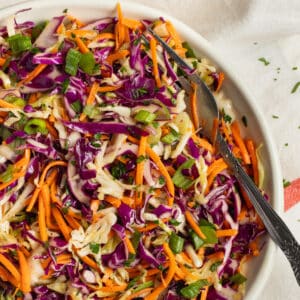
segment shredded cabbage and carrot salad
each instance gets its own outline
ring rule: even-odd
[[[205,300],[242,299],[245,287],[244,263],[261,252],[259,238],[264,232],[264,227],[246,195],[208,137],[202,136],[197,113],[197,87],[193,85],[189,94],[180,86],[178,79],[183,73],[162,48],[145,30],[149,26],[172,47],[201,77],[218,98],[223,97],[221,89],[224,77],[206,58],[197,58],[188,43],[182,41],[172,23],[162,18],[152,21],[125,18],[118,4],[116,16],[85,23],[65,11],[59,16],[37,24],[31,21],[17,23],[15,15],[7,20],[7,25],[0,28],[0,138],[0,299],[141,299],[152,300],[197,299]],[[263,174],[254,141],[241,135],[239,122],[228,108],[228,103],[221,109],[222,121],[216,123],[232,150],[257,185],[261,186]],[[191,118],[186,111],[186,96],[191,98]]]

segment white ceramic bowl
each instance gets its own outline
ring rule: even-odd
[[[163,16],[172,22],[182,38],[190,43],[190,44],[200,56],[207,57],[221,70],[225,71],[226,77],[223,89],[225,93],[232,101],[238,116],[247,116],[248,123],[248,127],[245,133],[253,138],[257,144],[262,144],[263,148],[261,153],[266,176],[264,187],[270,197],[273,208],[278,212],[282,211],[283,196],[282,181],[278,160],[275,151],[275,147],[271,139],[270,134],[263,117],[249,93],[241,83],[238,78],[238,74],[233,74],[229,64],[223,60],[222,56],[216,52],[202,36],[181,22],[162,12],[139,4],[120,1],[125,15],[134,18],[154,19]],[[103,17],[116,15],[116,5],[117,1],[111,0],[51,0],[47,1],[24,1],[18,5],[12,5],[1,10],[0,13],[0,18],[2,25],[5,18],[24,8],[31,8],[33,9],[18,15],[18,20],[21,21],[29,20],[38,21],[50,18],[61,14],[64,9],[68,8],[70,13],[75,16],[84,21],[92,20]],[[247,282],[245,300],[257,300],[272,269],[272,262],[274,257],[275,245],[266,237],[266,243],[261,254],[250,262],[247,272]]]

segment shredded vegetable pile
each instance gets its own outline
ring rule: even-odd
[[[179,84],[178,77],[184,74],[155,40],[145,29],[149,26],[171,46],[202,78],[220,101],[221,121],[215,123],[214,133],[219,128],[233,152],[259,187],[264,177],[254,141],[241,137],[239,124],[229,102],[223,95],[221,89],[224,77],[206,58],[197,58],[188,43],[182,41],[171,22],[161,18],[154,21],[127,19],[117,5],[117,16],[84,23],[64,10],[62,15],[41,23],[27,22],[17,24],[16,15],[7,20],[7,25],[0,29],[0,77],[1,81],[0,100],[0,299],[167,299],[198,299],[205,300],[242,299],[246,282],[243,266],[248,259],[259,254],[260,246],[259,239],[264,232],[264,228],[246,195],[208,137],[202,136],[197,113],[197,87],[193,85],[189,94]],[[186,111],[186,96],[191,100],[191,118]]]

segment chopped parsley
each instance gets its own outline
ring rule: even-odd
[[[115,179],[119,179],[125,175],[126,173],[126,168],[125,164],[121,163],[123,162],[118,161],[111,167],[111,171],[110,169],[112,175]]]
[[[224,109],[222,109],[222,114],[223,118],[226,123],[231,123],[232,119],[232,117],[230,115],[226,114]]]
[[[283,187],[285,188],[289,186],[291,184],[290,181],[289,181],[284,178],[283,179]]]
[[[291,69],[293,70],[298,70],[298,67],[296,66]]]
[[[68,11],[68,9],[66,7],[63,11],[63,13],[67,13]]]
[[[263,57],[259,58],[258,61],[260,61],[266,66],[270,64],[270,62],[268,61]]]
[[[272,115],[272,118],[275,119],[279,119],[279,116],[276,115]]]
[[[163,176],[160,176],[159,179],[159,184],[163,185],[164,183],[165,185],[165,180]]]
[[[92,253],[97,254],[98,254],[100,249],[100,245],[97,243],[91,243],[90,242],[89,247],[92,252]]]
[[[142,155],[138,157],[137,156],[136,162],[139,163],[145,160],[146,159],[148,158]]]
[[[300,85],[300,81],[298,82],[294,85],[294,86],[291,91],[291,93],[295,93],[299,87]]]
[[[175,226],[177,226],[181,224],[181,222],[180,222],[175,219],[172,219],[168,222],[171,224]]]
[[[288,143],[286,143],[283,145],[287,147],[288,145]]]

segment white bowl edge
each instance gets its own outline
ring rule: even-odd
[[[4,18],[13,14],[17,11],[26,8],[34,8],[38,9],[45,8],[49,8],[44,15],[32,17],[35,19],[42,19],[50,15],[49,10],[54,12],[54,8],[56,14],[60,14],[64,8],[70,8],[79,9],[78,13],[80,14],[80,7],[84,7],[84,10],[91,8],[100,7],[107,11],[108,10],[115,14],[116,3],[120,2],[125,13],[133,14],[144,17],[151,18],[156,18],[162,16],[169,20],[174,24],[180,35],[188,37],[188,41],[198,41],[190,44],[198,46],[195,47],[211,59],[232,81],[238,91],[246,102],[254,116],[258,121],[259,127],[262,133],[262,137],[265,142],[265,147],[269,157],[271,174],[273,179],[272,184],[272,206],[280,215],[283,211],[283,192],[281,171],[276,149],[275,145],[270,135],[270,131],[264,119],[262,113],[259,109],[250,92],[237,77],[237,73],[233,70],[229,68],[229,64],[223,62],[221,54],[209,44],[210,43],[194,30],[180,21],[165,13],[153,8],[136,3],[125,1],[127,2],[113,0],[109,1],[99,0],[85,0],[84,2],[79,0],[60,0],[42,1],[34,0],[32,1],[24,1],[19,4],[7,6],[0,10],[0,17],[1,23]],[[274,256],[276,247],[269,237],[267,243],[264,248],[264,255],[262,264],[256,274],[258,277],[248,288],[244,300],[254,300],[259,299],[259,293],[261,292],[272,269]],[[30,12],[18,16],[18,19],[29,19]],[[99,18],[104,14],[99,11]],[[96,17],[95,12],[92,12],[93,18]],[[87,14],[86,19],[90,18]]]

